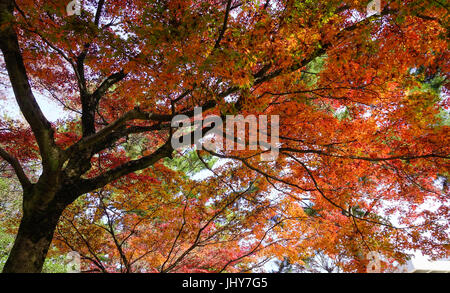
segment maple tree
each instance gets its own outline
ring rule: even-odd
[[[23,214],[4,272],[40,272],[59,220],[70,225],[71,213],[82,213],[81,223],[88,218],[86,200],[96,198],[101,204],[103,196],[114,204],[98,206],[99,217],[105,209],[119,209],[122,215],[145,191],[127,193],[127,187],[152,185],[152,189],[168,196],[159,178],[178,177],[159,165],[175,153],[170,142],[175,129],[170,126],[173,116],[183,114],[193,118],[195,106],[201,106],[204,114],[280,115],[279,155],[274,161],[260,161],[258,154],[265,150],[219,150],[205,148],[197,153],[200,158],[207,155],[230,161],[199,184],[185,178],[178,188],[185,193],[195,188],[198,199],[177,200],[186,207],[186,222],[192,232],[214,218],[209,201],[219,197],[219,206],[227,203],[230,196],[248,196],[248,191],[258,187],[246,201],[246,208],[233,211],[254,214],[252,217],[238,217],[243,238],[249,233],[257,240],[265,239],[253,254],[254,260],[271,256],[302,264],[318,251],[337,261],[345,271],[365,271],[367,251],[379,251],[384,256],[383,269],[392,265],[392,260],[405,261],[407,250],[418,249],[428,255],[443,256],[448,254],[449,178],[448,7],[440,1],[382,1],[380,13],[366,17],[365,12],[369,1],[84,1],[80,15],[67,16],[65,1],[0,0],[0,47],[3,54],[2,69],[7,75],[16,100],[27,123],[3,118],[0,122],[0,157],[8,163],[23,187]],[[74,115],[51,123],[37,105],[35,93],[47,94]],[[132,237],[133,247],[151,245],[153,240],[164,237],[163,246],[173,242],[173,233],[164,234],[156,222],[147,222],[144,238]],[[180,232],[180,250],[188,250],[196,239],[179,229],[180,220],[183,223],[183,205],[172,209],[177,221],[164,221],[172,228],[176,226]],[[112,266],[121,261],[125,272],[131,257],[111,247]],[[145,259],[150,267],[164,267],[158,253],[167,257],[167,246]],[[214,253],[215,249],[229,249],[244,257],[240,244],[216,245],[211,250],[193,253]],[[133,136],[141,139],[135,143],[144,146],[132,154],[123,148]],[[99,242],[115,235],[114,227],[98,227],[98,233],[109,232],[110,236],[99,235]],[[150,194],[145,198],[144,210],[159,202]],[[127,224],[139,222],[132,214],[120,220]],[[74,236],[66,244],[83,240]],[[140,247],[140,254],[153,247]],[[226,237],[233,237],[237,231],[230,231]]]

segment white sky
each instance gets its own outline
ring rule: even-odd
[[[69,116],[69,111],[64,111],[62,105],[61,105],[47,97],[35,92],[34,93],[35,97],[42,111],[49,121],[54,122],[58,119],[65,118]],[[3,93],[7,95],[5,100],[0,100],[0,116],[6,115],[10,118],[24,120],[19,107],[14,97],[13,92],[11,88],[7,89],[3,89]]]

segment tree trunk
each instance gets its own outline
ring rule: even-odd
[[[23,215],[14,244],[5,265],[3,269],[3,273],[37,273],[41,272],[54,232],[60,216],[64,208],[57,204],[52,203],[39,205],[27,198],[26,194],[24,194],[24,204]],[[37,193],[33,195],[39,196]]]

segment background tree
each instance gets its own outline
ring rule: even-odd
[[[169,125],[174,115],[182,113],[192,118],[194,106],[202,106],[205,114],[280,115],[280,156],[272,162],[260,162],[258,154],[265,151],[202,151],[233,162],[222,173],[233,171],[228,184],[257,182],[264,198],[273,198],[279,212],[269,217],[275,226],[271,231],[283,239],[294,239],[292,243],[280,243],[292,262],[302,259],[306,247],[333,252],[343,245],[353,258],[346,270],[364,270],[364,253],[374,250],[401,258],[408,249],[420,249],[426,254],[441,256],[447,253],[444,244],[448,238],[449,203],[447,194],[449,146],[448,118],[448,7],[437,1],[387,1],[379,14],[365,18],[367,1],[221,1],[85,1],[81,15],[66,16],[66,3],[59,1],[1,0],[0,5],[0,44],[4,64],[14,95],[27,124],[14,123],[0,133],[0,155],[13,169],[23,188],[23,214],[14,245],[4,268],[5,272],[40,272],[56,226],[64,210],[79,197],[121,180],[130,180],[137,171],[146,169],[174,153],[170,140],[175,130]],[[34,98],[36,92],[47,93],[75,116],[50,124]],[[136,157],[130,156],[122,146],[132,134],[140,134],[147,147]],[[424,90],[423,76],[438,76],[442,79],[436,91]],[[29,178],[28,165],[40,161],[39,178]],[[270,223],[254,221],[252,233],[261,234]],[[277,253],[275,246],[263,253]],[[313,217],[304,211],[314,208]],[[432,202],[434,207],[423,205]]]

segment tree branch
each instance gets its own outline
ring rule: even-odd
[[[29,179],[25,173],[18,160],[7,152],[2,148],[0,146],[0,156],[12,166],[23,188],[24,189],[32,185]]]
[[[179,115],[185,115],[191,118],[194,114],[194,109],[174,114],[161,114],[150,112],[144,112],[137,107],[133,109],[125,113],[125,114],[96,133],[86,137],[81,140],[77,143],[72,146],[67,150],[69,153],[76,149],[83,149],[93,145],[94,144],[105,144],[108,140],[107,138],[115,131],[122,129],[126,126],[126,122],[134,120],[144,120],[160,122],[170,122],[174,116]],[[216,106],[216,102],[212,100],[201,105],[203,111],[210,109]],[[151,126],[147,129],[152,130],[158,130],[159,126]],[[143,132],[144,128],[135,128],[133,129],[139,132]],[[125,131],[121,137],[125,136],[128,133]]]
[[[93,95],[96,104],[98,103],[100,99],[105,93],[109,88],[126,77],[127,74],[122,70],[121,71],[113,74],[107,77],[94,92]]]
[[[227,28],[228,19],[230,11],[231,5],[232,0],[228,0],[225,13],[222,29],[220,31],[218,38],[215,43],[214,48],[215,49],[217,49],[220,45],[220,43],[223,38],[225,32]]]
[[[118,179],[123,176],[131,173],[136,171],[144,169],[154,164],[161,159],[167,157],[171,157],[173,150],[170,143],[170,139],[167,142],[150,155],[139,158],[141,159],[132,160],[106,172],[94,178],[90,179],[81,179],[74,184],[79,187],[79,193],[82,194],[102,187],[114,180]]]
[[[56,159],[58,149],[55,144],[53,136],[54,132],[49,121],[45,117],[35,99],[29,81],[18,41],[17,35],[15,31],[11,20],[14,19],[13,13],[14,5],[12,0],[0,2],[0,23],[1,27],[0,34],[0,45],[4,58],[7,70],[16,99],[22,113],[29,124],[34,134],[38,144],[43,163],[44,171],[47,171],[55,166],[53,160]]]
[[[104,0],[99,0],[98,6],[97,9],[95,16],[94,23],[97,27],[98,26],[100,19],[100,18],[104,4]]]

